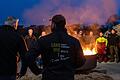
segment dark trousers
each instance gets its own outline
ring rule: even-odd
[[[0,80],[16,80],[16,76],[0,76]]]
[[[118,50],[117,46],[111,45],[109,47],[111,59],[118,59]]]

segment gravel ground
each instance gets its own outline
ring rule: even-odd
[[[105,74],[101,73],[93,72],[94,73],[84,74],[79,74],[75,75],[75,80],[113,80],[113,78]],[[34,75],[30,76],[26,75],[26,76],[20,79],[17,80],[41,80],[41,75],[37,76]]]
[[[75,76],[75,80],[114,80],[114,79],[106,74],[106,70],[94,70],[86,74],[76,74]],[[28,68],[27,74],[25,76],[20,79],[17,80],[41,80],[42,76],[42,75],[35,76],[33,73],[32,74]]]
[[[120,62],[119,64],[113,63],[98,63],[97,67],[93,70],[86,74],[76,74],[75,76],[75,80],[120,80],[119,75],[120,75],[120,71],[119,66],[120,68]],[[41,80],[42,76],[41,78],[42,75],[36,76],[34,74],[33,75],[29,69],[28,68],[27,74],[23,77],[20,79],[17,80]]]

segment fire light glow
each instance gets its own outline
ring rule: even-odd
[[[85,54],[86,56],[89,55],[96,55],[97,53],[94,47],[91,51],[89,48],[85,48],[87,49],[83,49],[84,56]]]
[[[29,23],[30,24],[41,24],[48,25],[50,23],[48,19],[52,17],[53,15],[57,14],[61,14],[65,16],[67,21],[67,24],[82,23],[84,24],[88,23],[86,24],[96,23],[96,22],[100,24],[104,24],[106,23],[106,19],[110,18],[108,17],[116,13],[118,13],[117,8],[120,8],[116,6],[118,5],[119,7],[118,1],[120,1],[120,0],[39,0],[39,3],[38,3],[32,7],[28,9],[25,10],[23,14],[23,16],[25,20],[25,22]],[[45,14],[46,13],[48,14]]]

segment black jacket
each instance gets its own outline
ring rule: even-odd
[[[28,50],[29,50],[33,48],[35,44],[36,38],[34,35],[31,37],[28,35],[27,36],[26,34],[25,39],[27,46]]]
[[[108,46],[113,45],[111,46],[116,46],[118,44],[119,40],[119,38],[117,34],[110,34],[108,37]]]
[[[74,80],[74,77],[75,69],[81,66],[85,63],[85,57],[83,56],[83,52],[78,40],[68,35],[66,31],[65,30],[63,31],[56,31],[46,36],[42,37],[38,40],[38,45],[36,49],[30,51],[30,52],[27,57],[29,61],[29,62],[34,62],[34,61],[39,55],[40,54],[42,55],[43,63],[43,68],[44,66],[43,73],[43,80]],[[35,65],[33,65],[30,63],[30,66],[33,66]],[[33,70],[35,70],[34,68]]]
[[[26,48],[24,42],[24,41],[20,35],[10,26],[5,26],[1,28],[0,31],[0,76],[4,75],[5,76],[16,75],[17,66],[16,64],[16,60],[17,52],[19,52],[21,60],[22,60],[22,65],[21,74],[25,74],[25,73],[27,69],[26,60],[25,61]]]

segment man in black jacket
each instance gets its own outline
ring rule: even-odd
[[[27,56],[28,61],[30,62],[29,65],[31,69],[32,66],[32,71],[35,71],[35,73],[40,73],[36,71],[40,71],[34,66],[36,65],[31,64],[32,61],[33,63],[37,57],[41,54],[42,55],[43,63],[42,80],[74,80],[75,69],[82,66],[85,62],[85,57],[84,57],[82,49],[80,44],[78,40],[73,37],[68,35],[67,32],[67,30],[65,28],[66,21],[64,17],[65,16],[59,15],[54,15],[52,19],[52,33],[43,37],[41,37],[38,41],[38,45],[36,49],[30,51],[30,52]]]
[[[36,43],[36,38],[34,34],[33,35],[33,30],[34,29],[30,28],[28,30],[28,35],[25,36],[25,40],[27,45],[28,50],[30,50],[33,46],[34,48],[35,41]]]
[[[110,52],[109,50],[111,59],[110,61],[112,62],[116,60],[116,62],[119,62],[119,58],[118,55],[119,55],[118,51],[119,37],[116,33],[116,31],[117,30],[113,29],[112,28],[111,33],[108,37],[108,45]]]
[[[21,76],[25,75],[27,68],[25,56],[26,54],[26,48],[24,42],[24,41],[20,35],[16,32],[14,27],[10,25],[7,25],[3,27],[0,29],[0,80],[16,80],[17,65],[16,61],[17,63],[17,58],[16,58],[18,51],[22,62],[22,68],[21,66],[20,76]]]

